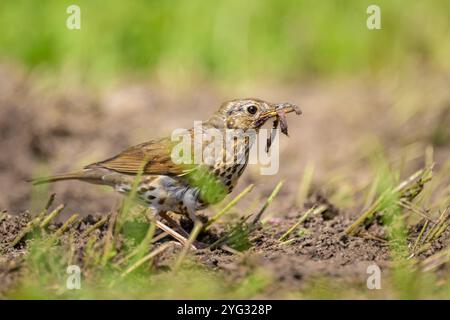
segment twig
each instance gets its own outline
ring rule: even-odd
[[[98,238],[96,235],[91,235],[93,236],[89,237],[86,243],[85,250],[84,258],[83,258],[85,267],[86,266],[89,265],[91,260],[93,259],[93,257],[96,253],[93,249],[94,246]]]
[[[261,209],[255,217],[251,224],[254,225],[259,221],[262,215],[270,204],[271,204],[274,199],[279,192],[284,182],[285,181],[280,181],[274,189],[271,194],[267,199],[265,203]]]
[[[438,220],[438,221],[430,230],[426,236],[424,242],[431,241],[434,239],[436,234],[440,228],[444,223],[446,219],[446,213],[448,209],[447,207],[441,214]]]
[[[450,247],[448,247],[448,248],[437,253],[427,258],[420,263],[424,272],[430,271],[435,269],[447,262],[450,261]]]
[[[151,243],[155,243],[160,240],[164,238],[169,235],[169,234],[164,231],[163,232],[156,236],[152,239]]]
[[[64,224],[49,237],[48,242],[48,243],[52,243],[60,237],[61,237],[64,232],[75,222],[78,217],[78,214],[73,214]]]
[[[417,239],[416,240],[412,250],[413,252],[409,258],[411,258],[425,251],[431,247],[431,243],[441,235],[450,225],[450,221],[445,223],[447,217],[446,213],[448,209],[448,206],[441,214],[439,218],[437,223],[432,227],[430,229],[425,236],[422,241],[422,245],[419,249],[415,250],[418,245],[420,240],[421,240],[426,229],[427,223],[428,221],[425,222]]]
[[[47,226],[54,218],[60,214],[65,207],[65,205],[63,204],[61,204],[48,215],[45,218],[41,223],[39,228],[43,228]]]
[[[181,243],[182,243],[186,242],[186,238],[184,237],[176,231],[170,228],[160,221],[158,220],[156,220],[156,226],[165,232],[169,234]],[[191,244],[189,245],[193,248],[191,249],[197,249]]]
[[[418,236],[419,237],[417,237],[412,249],[413,253],[416,249],[416,248],[420,241],[428,225],[429,220],[425,220],[425,222]]]
[[[406,200],[402,199],[398,201],[398,204],[406,209],[407,209],[421,216],[421,217],[434,224],[438,223],[435,221],[422,211],[421,208],[417,207],[412,203]]]
[[[103,218],[87,229],[81,236],[81,237],[85,237],[89,235],[95,230],[99,228],[105,224],[107,222],[108,218],[109,217],[103,217]]]
[[[136,262],[131,266],[124,272],[122,273],[120,277],[123,278],[125,277],[132,272],[151,259],[165,250],[170,246],[174,244],[169,242],[169,243],[162,244],[162,245],[147,255]]]
[[[381,205],[391,196],[398,196],[399,199],[411,201],[413,199],[422,191],[423,185],[431,179],[432,175],[431,176],[433,165],[425,169],[421,169],[414,173],[407,179],[401,182],[398,186],[393,189],[387,190],[379,196],[379,197],[356,221],[345,230],[345,233],[349,235],[353,235],[356,233],[356,229],[368,219],[381,209]]]
[[[115,212],[114,210],[110,217],[109,222],[107,233],[105,236],[105,240],[103,254],[101,262],[102,266],[105,266],[110,257],[109,257],[114,238],[114,226],[117,220],[117,219],[119,212],[117,209]]]
[[[430,247],[431,249],[431,243],[429,242],[424,244],[423,244],[419,249],[411,254],[407,259],[410,259],[419,254],[429,249]]]
[[[47,214],[48,210],[53,203],[55,198],[56,193],[52,193],[49,197],[46,204],[44,208],[36,217],[42,220],[46,214]]]
[[[40,221],[40,218],[38,217],[28,222],[26,226],[23,228],[10,245],[10,247],[15,247],[28,233],[32,231],[34,227],[38,225]]]
[[[281,242],[285,240],[295,229],[307,219],[310,214],[316,214],[321,213],[327,209],[327,205],[322,205],[318,207],[314,206],[307,210],[298,221],[285,232],[285,233],[277,240]]]
[[[56,195],[56,193],[52,193],[49,198],[47,202],[45,207],[45,211],[47,211],[53,203]]]
[[[293,238],[289,239],[280,243],[280,245],[287,245],[295,241],[296,239],[297,238]]]
[[[446,222],[448,223],[443,224],[441,228],[436,232],[432,239],[433,240],[438,239],[441,234],[450,226],[450,221]]]
[[[193,243],[197,237],[201,230],[203,226],[201,222],[196,222],[193,229],[190,234],[189,238],[182,250],[176,262],[173,270],[176,271],[178,270],[181,264],[188,252],[191,247],[192,247]]]
[[[222,244],[220,247],[221,249],[230,253],[233,254],[240,256],[244,255],[243,254],[243,253],[239,251],[232,248],[225,244]]]

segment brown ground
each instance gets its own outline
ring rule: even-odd
[[[255,183],[256,187],[249,199],[245,199],[230,215],[230,219],[248,212],[255,212],[279,180],[285,179],[286,183],[266,214],[271,217],[266,225],[252,234],[253,248],[243,257],[218,250],[201,250],[194,255],[207,266],[225,271],[231,279],[238,278],[256,266],[272,270],[277,277],[276,286],[296,286],[312,276],[330,276],[352,279],[356,282],[365,282],[367,265],[375,261],[382,268],[390,263],[389,250],[381,226],[374,224],[369,231],[371,237],[343,237],[343,231],[360,213],[360,205],[336,194],[337,187],[346,188],[350,186],[357,190],[368,186],[373,176],[373,168],[366,158],[380,142],[389,157],[392,150],[407,149],[407,174],[423,165],[423,151],[426,145],[433,143],[437,171],[442,168],[450,153],[448,125],[450,121],[450,99],[445,79],[437,79],[431,86],[426,79],[420,84],[408,82],[382,87],[363,81],[339,83],[318,83],[275,90],[270,87],[230,89],[231,94],[225,95],[207,85],[183,93],[171,88],[162,89],[150,84],[123,85],[100,93],[92,93],[80,88],[49,89],[34,79],[34,75],[25,75],[10,67],[0,66],[0,209],[12,214],[0,223],[0,244],[2,251],[0,266],[0,279],[3,289],[9,286],[18,270],[17,260],[27,249],[22,243],[12,250],[5,247],[29,221],[28,209],[34,214],[45,202],[43,197],[37,204],[33,203],[31,186],[24,180],[36,175],[69,171],[117,153],[127,146],[170,133],[173,128],[191,126],[193,120],[202,119],[213,112],[221,101],[239,96],[256,96],[273,101],[292,101],[302,106],[304,114],[301,118],[289,118],[290,139],[282,137],[280,173],[275,176],[260,176],[256,167],[251,167],[244,175],[235,194],[250,183]],[[85,217],[84,221],[73,231],[75,235],[118,206],[119,198],[109,190],[76,182],[64,182],[50,187],[57,194],[55,203],[66,203],[62,220],[75,211]],[[309,217],[304,224],[305,234],[288,245],[280,245],[277,239],[297,221],[307,207],[325,201],[338,201],[339,210],[331,204],[325,215]],[[316,164],[312,195],[304,206],[295,204],[297,188],[307,162]],[[411,113],[407,118],[402,110],[406,102],[399,98],[410,86],[422,89],[415,92],[410,107]],[[422,257],[428,256],[447,245],[450,233],[448,229]],[[205,241],[218,237],[223,231],[219,225]],[[79,238],[80,256],[85,241]],[[419,226],[411,229],[411,236],[417,234]],[[336,181],[330,181],[329,176],[338,177]],[[425,108],[425,103],[438,107]],[[351,196],[362,196],[358,191]]]
[[[255,270],[265,270],[272,279],[273,283],[265,292],[263,297],[280,297],[278,293],[301,288],[312,279],[320,277],[334,278],[358,286],[364,285],[367,278],[367,267],[375,262],[388,276],[391,263],[389,245],[383,238],[384,228],[376,223],[367,230],[372,234],[380,237],[350,237],[343,235],[343,230],[354,220],[333,208],[335,215],[328,216],[330,210],[307,219],[303,225],[304,234],[288,244],[280,244],[279,237],[304,214],[293,208],[292,216],[270,219],[268,224],[254,231],[250,236],[252,247],[242,255],[218,249],[214,250],[206,249],[194,252],[194,260],[211,269],[221,271],[231,284],[241,280]],[[30,214],[25,213],[8,217],[0,223],[0,296],[8,290],[20,276],[22,259],[27,253],[27,240],[23,240],[12,249],[9,245],[30,220]],[[86,244],[89,239],[80,235],[102,217],[89,215],[62,237],[62,246],[68,246],[70,240],[75,242],[75,257],[74,264],[83,265]],[[157,258],[156,270],[166,271],[180,251],[180,246],[176,244]],[[450,229],[432,243],[431,247],[419,256],[420,261],[447,247],[450,237]],[[200,241],[211,243],[225,233],[220,226],[199,237]],[[97,242],[98,248],[103,248],[105,236],[108,229],[108,223],[95,232],[99,239]],[[413,242],[421,225],[410,229],[410,241]],[[124,244],[121,238],[116,244],[120,254],[114,260],[119,261],[125,255],[120,253],[120,249]],[[50,225],[50,230],[57,230],[63,223]],[[161,242],[174,241],[167,237]]]

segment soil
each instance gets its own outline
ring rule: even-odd
[[[230,283],[234,283],[242,279],[256,269],[263,270],[272,277],[273,283],[264,293],[264,297],[277,297],[277,293],[287,290],[298,290],[312,279],[324,277],[337,279],[360,285],[367,280],[367,267],[375,263],[388,274],[392,262],[388,242],[383,239],[384,227],[374,223],[367,231],[372,236],[346,236],[343,231],[354,221],[352,217],[340,212],[330,218],[326,212],[307,218],[301,227],[304,231],[301,236],[293,236],[289,242],[282,244],[279,239],[305,212],[292,208],[292,214],[288,217],[270,219],[265,225],[258,228],[250,234],[252,247],[243,254],[234,254],[222,249],[203,249],[192,252],[194,260],[208,268],[222,272]],[[5,293],[21,275],[21,264],[27,252],[27,242],[26,237],[11,249],[11,243],[32,218],[28,212],[17,215],[8,215],[0,224],[0,295]],[[61,239],[63,247],[71,240],[75,245],[75,256],[73,262],[82,266],[88,237],[82,237],[82,233],[103,217],[99,215],[95,216],[88,215],[66,233]],[[172,249],[164,251],[157,259],[156,269],[163,272],[168,269],[181,247],[175,242]],[[447,247],[450,238],[450,230],[446,230],[428,249],[417,257],[421,260]],[[226,232],[219,223],[207,233],[199,235],[199,241],[211,244]],[[96,245],[102,248],[108,228],[108,222],[94,232],[98,239]],[[119,251],[124,244],[123,239],[119,238],[116,245],[119,252],[116,261],[124,256]],[[411,240],[415,240],[416,230],[422,227],[418,225],[410,229]],[[54,223],[49,226],[49,230],[57,230],[63,223]],[[167,237],[156,244],[174,240]]]
[[[367,266],[373,263],[388,269],[392,261],[384,227],[374,222],[362,237],[345,236],[343,232],[360,214],[360,208],[351,205],[341,208],[335,207],[327,196],[332,188],[320,187],[327,177],[326,172],[338,171],[348,164],[348,159],[359,159],[361,143],[358,139],[361,132],[376,134],[391,150],[419,140],[425,145],[433,137],[426,133],[407,136],[407,125],[400,128],[388,117],[376,117],[392,105],[391,97],[382,90],[369,90],[358,83],[348,84],[348,90],[339,86],[328,88],[324,96],[324,85],[268,91],[262,87],[251,92],[273,101],[297,99],[303,102],[303,119],[289,119],[290,139],[281,138],[280,171],[276,176],[260,176],[257,166],[249,168],[241,180],[235,195],[251,182],[256,184],[256,196],[239,204],[239,208],[229,215],[238,217],[256,210],[254,203],[266,198],[279,180],[286,179],[285,185],[271,206],[268,222],[250,234],[252,247],[243,254],[232,254],[223,250],[199,250],[193,253],[196,260],[211,269],[223,271],[231,281],[238,280],[257,267],[271,272],[276,279],[267,296],[281,288],[298,288],[314,277],[332,277],[365,283]],[[122,86],[99,94],[76,88],[52,91],[35,85],[34,77],[9,66],[0,66],[0,201],[0,210],[7,212],[0,225],[0,295],[8,290],[20,275],[22,257],[27,254],[27,241],[23,240],[12,249],[9,245],[45,203],[43,198],[34,204],[36,193],[25,180],[37,175],[69,171],[114,154],[133,144],[170,133],[169,128],[192,126],[192,119],[202,119],[213,110],[210,106],[227,98],[209,87],[198,88],[197,93],[177,93],[148,84]],[[69,215],[77,211],[82,217],[81,221],[62,237],[65,242],[71,233],[76,243],[76,259],[82,260],[86,239],[80,237],[81,233],[117,207],[120,198],[112,192],[96,186],[87,186],[79,182],[63,182],[42,190],[56,193],[56,203],[66,203],[65,212],[49,227],[56,230]],[[294,205],[298,186],[305,164],[310,162],[316,163],[316,173],[311,194],[303,206]],[[298,228],[304,231],[289,243],[280,244],[279,238],[287,230],[313,205],[326,203],[328,208],[324,213],[310,217]],[[348,182],[359,186],[366,184],[371,175],[368,165],[355,160]],[[450,114],[445,107],[443,112],[429,112],[425,120],[412,120],[411,127],[423,121],[443,131],[442,119]],[[448,229],[418,258],[423,259],[448,246],[450,234]],[[440,169],[450,153],[450,144],[445,140],[435,146],[436,167]],[[201,241],[212,243],[226,232],[219,223],[209,234],[199,236]],[[179,248],[166,252],[158,259],[161,269]],[[411,239],[419,233],[421,226],[420,222],[412,226],[410,232]],[[107,223],[96,231],[101,243],[108,227]],[[421,161],[412,159],[411,166],[416,168],[422,165]],[[338,112],[338,106],[346,106],[346,112]],[[443,99],[439,103],[450,105],[450,100]]]

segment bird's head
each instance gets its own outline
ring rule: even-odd
[[[297,114],[301,114],[300,110],[296,105],[289,103],[271,103],[258,99],[251,98],[247,99],[239,99],[228,101],[222,104],[218,111],[215,114],[208,122],[217,128],[236,129],[246,130],[251,129],[257,130],[263,126],[266,121],[270,119],[278,116],[280,112],[287,113],[294,112]]]

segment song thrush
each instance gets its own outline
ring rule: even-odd
[[[274,118],[274,128],[281,122],[281,131],[287,135],[287,124],[285,118],[286,113],[294,112],[301,114],[300,108],[290,103],[273,104],[259,99],[240,99],[226,102],[221,105],[219,109],[209,120],[202,122],[201,135],[210,130],[223,134],[225,145],[231,141],[232,156],[230,161],[229,154],[209,155],[199,163],[182,163],[174,158],[174,152],[175,144],[170,137],[149,141],[129,148],[115,156],[106,160],[89,165],[80,171],[32,180],[34,185],[65,180],[79,180],[91,183],[111,186],[120,193],[131,193],[134,181],[138,179],[136,192],[138,200],[153,210],[155,214],[161,216],[173,227],[178,229],[182,236],[175,231],[160,224],[158,225],[181,241],[185,240],[186,232],[166,213],[171,212],[187,216],[195,222],[198,220],[195,212],[223,199],[226,194],[231,192],[242,174],[248,162],[249,150],[251,143],[263,124],[269,119]],[[194,142],[188,148],[175,153],[179,156],[184,156],[188,153],[205,150],[205,142],[195,140],[196,129],[192,128],[187,131],[188,137]],[[237,130],[244,134],[244,138],[229,137],[224,131]],[[186,158],[193,160],[192,154]]]

